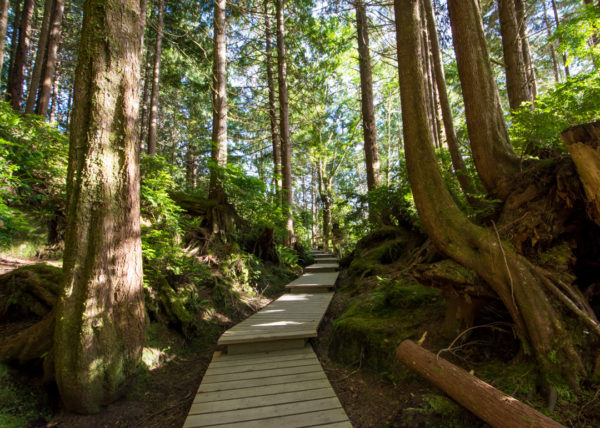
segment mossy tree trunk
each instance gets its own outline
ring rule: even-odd
[[[44,11],[42,25],[39,36],[35,61],[29,85],[25,111],[25,113],[30,114],[34,112],[40,80],[42,75],[42,70],[45,59],[50,26],[50,23],[54,0],[46,0],[44,6]]]
[[[541,372],[550,384],[568,381],[575,387],[579,377],[586,375],[582,355],[574,344],[582,338],[581,328],[568,317],[573,314],[596,332],[600,332],[597,322],[582,301],[580,293],[571,288],[562,290],[537,268],[499,239],[498,235],[491,231],[471,223],[454,202],[443,180],[437,165],[427,118],[421,59],[422,53],[418,35],[419,9],[417,0],[395,0],[398,59],[400,64],[399,74],[407,168],[416,206],[425,229],[438,249],[451,258],[479,274],[500,298],[508,310],[515,324],[515,329],[523,344],[525,352],[533,352],[540,364]],[[566,292],[571,299],[564,299]]]
[[[357,0],[354,4],[356,11],[356,19],[360,75],[361,93],[362,123],[363,127],[364,147],[367,177],[367,186],[369,191],[373,190],[380,184],[380,166],[377,142],[375,115],[373,97],[373,88],[371,68],[371,61],[369,48],[368,25],[365,2],[362,0]]]
[[[447,0],[457,65],[464,101],[466,121],[475,165],[484,186],[492,196],[503,199],[510,193],[513,176],[520,170],[520,163],[511,146],[508,135],[498,92],[493,75],[484,33],[480,9],[477,0]]]
[[[287,62],[285,40],[284,12],[285,0],[276,0],[277,40],[278,76],[280,114],[279,119],[281,147],[282,185],[282,198],[284,211],[286,218],[286,228],[288,235],[286,245],[291,247],[295,241],[292,210],[293,198],[291,162],[291,144],[289,118],[289,106],[287,80]]]
[[[0,68],[4,62],[6,41],[8,18],[9,0],[0,0]]]
[[[145,320],[143,293],[140,230],[138,115],[138,92],[142,46],[145,20],[145,0],[87,0],[84,5],[84,17],[75,82],[73,115],[70,132],[69,164],[67,178],[67,221],[64,258],[65,283],[57,307],[54,340],[55,375],[62,401],[69,410],[82,413],[93,413],[120,396],[139,365],[143,344]]]

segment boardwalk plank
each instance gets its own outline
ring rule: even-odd
[[[316,380],[311,380],[264,386],[260,388],[243,388],[209,392],[199,392],[194,399],[194,403],[209,402],[213,402],[238,399],[257,396],[266,396],[274,394],[280,394],[288,392],[294,392],[314,390],[324,388],[331,388],[327,379],[318,379]]]
[[[283,404],[254,408],[223,412],[212,413],[200,415],[189,415],[184,426],[185,427],[192,427],[213,426],[221,424],[228,424],[258,420],[263,420],[273,418],[278,418],[285,416],[316,412],[326,410],[339,409],[341,406],[338,399],[334,397],[294,403]]]
[[[279,404],[295,403],[303,401],[335,397],[335,392],[328,386],[322,388],[310,390],[288,392],[277,394],[261,395],[238,399],[225,400],[218,402],[206,402],[193,404],[189,413],[191,415],[212,413],[253,408],[268,406]],[[260,390],[256,392],[260,394]]]
[[[253,388],[265,385],[270,385],[283,384],[291,382],[297,382],[301,381],[327,379],[323,371],[322,370],[309,373],[305,373],[294,375],[282,376],[270,378],[256,379],[247,380],[242,382],[238,382],[234,381],[217,383],[206,384],[202,383],[199,389],[200,392],[204,392],[221,391],[230,389],[249,388]]]

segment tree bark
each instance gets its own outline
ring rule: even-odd
[[[528,87],[528,91],[531,95],[533,102],[537,95],[537,80],[535,68],[531,58],[529,39],[527,28],[527,16],[524,3],[524,0],[515,0],[515,8],[517,19],[523,59],[526,72],[526,79]]]
[[[560,24],[559,15],[558,17],[558,12],[555,0],[551,0],[552,7],[554,19],[555,19],[555,24],[557,28]],[[562,53],[562,58],[565,75],[567,79],[570,77],[570,73],[569,68],[567,64],[567,58],[566,54]]]
[[[152,67],[151,56],[151,52],[149,48],[146,48],[145,68],[144,75],[144,83],[142,95],[142,99],[140,123],[140,145],[147,141],[148,137],[148,122],[150,98],[151,79]]]
[[[63,17],[64,5],[64,0],[55,0],[54,3],[47,48],[45,65],[40,88],[37,104],[36,113],[43,117],[47,116],[52,86],[56,69],[58,47],[62,38],[61,27]]]
[[[511,146],[507,132],[499,96],[492,72],[482,24],[480,10],[475,0],[448,0],[448,5],[459,76],[462,88],[467,126],[476,167],[483,184],[491,195],[503,199],[509,194],[513,176],[520,170],[520,163]]]
[[[433,63],[442,113],[442,118],[448,146],[454,170],[460,185],[467,199],[472,204],[476,202],[473,196],[476,192],[475,188],[471,180],[461,155],[458,139],[454,127],[452,114],[447,92],[445,74],[441,54],[433,10],[431,0],[424,0],[423,3],[425,11],[429,35],[431,40]]]
[[[373,191],[380,183],[380,166],[377,142],[375,114],[373,98],[373,89],[370,53],[369,48],[368,23],[365,4],[364,0],[356,0],[354,4],[356,11],[356,21],[358,45],[359,63],[361,91],[361,100],[362,118],[366,167],[367,185],[368,191]]]
[[[6,38],[8,19],[9,0],[0,0],[0,72],[4,62],[5,52]]]
[[[196,166],[196,156],[194,152],[194,148],[190,142],[188,142],[188,146],[187,148],[185,160],[186,170],[186,182],[187,188],[192,190],[196,188],[197,181]]]
[[[164,16],[164,0],[159,0],[158,6],[157,27],[154,62],[152,85],[148,131],[148,141],[147,145],[148,151],[148,155],[155,156],[157,152],[157,134],[158,112],[160,72],[162,49],[163,28]]]
[[[437,163],[427,120],[420,46],[418,35],[419,10],[416,0],[395,0],[398,59],[402,65],[399,69],[406,161],[409,179],[418,213],[425,230],[432,241],[440,251],[464,266],[475,271],[492,289],[500,298],[514,321],[516,331],[526,352],[533,351],[540,365],[542,374],[549,383],[567,379],[576,388],[577,376],[584,375],[584,366],[572,339],[577,333],[567,330],[563,312],[566,306],[555,300],[555,285],[524,258],[516,253],[493,232],[471,223],[454,202],[442,178]]]
[[[281,190],[282,186],[281,155],[276,107],[276,99],[273,69],[272,46],[271,39],[272,35],[270,17],[268,5],[269,1],[265,0],[264,4],[265,22],[266,65],[269,100],[269,115],[272,145],[273,163],[273,184],[280,206],[282,203],[282,194]]]
[[[560,76],[556,54],[556,50],[554,42],[550,42],[549,45],[555,81],[556,83],[560,82]],[[545,25],[548,38],[552,37],[552,32],[550,23],[547,15],[547,11],[546,0],[542,0],[543,12],[543,17]]]
[[[57,62],[56,69],[54,76],[52,87],[52,92],[50,108],[49,117],[48,119],[50,123],[54,123],[56,120],[57,107],[58,101],[59,81],[61,61],[60,62],[60,58]]]
[[[19,34],[19,25],[21,17],[21,2],[17,1],[15,5],[14,15],[12,25],[10,49],[10,57],[8,71],[8,80],[10,77],[13,73]],[[7,88],[6,100],[9,101],[8,86]]]
[[[21,12],[19,25],[18,38],[13,65],[8,82],[8,95],[12,108],[18,111],[21,107],[23,92],[23,87],[25,75],[25,68],[30,41],[31,23],[35,4],[34,0],[24,0],[23,8]]]
[[[427,379],[446,393],[453,399],[493,427],[500,428],[509,428],[527,425],[532,426],[554,428],[562,428],[562,425],[512,397],[507,395],[459,367],[438,356],[409,340],[405,340],[397,348],[396,355],[401,362]]]
[[[86,0],[75,84],[73,114],[70,132],[69,163],[67,177],[67,221],[64,256],[65,285],[57,305],[54,354],[56,379],[62,400],[67,409],[80,413],[96,413],[104,405],[119,397],[130,379],[136,372],[141,357],[145,325],[140,232],[139,168],[138,133],[137,127],[140,66],[145,20],[145,0]]]
[[[293,200],[292,185],[291,158],[291,143],[289,125],[289,107],[287,81],[287,63],[285,41],[284,8],[285,0],[276,0],[277,28],[278,75],[280,114],[280,128],[282,171],[282,181],[283,205],[286,218],[286,228],[288,235],[286,244],[291,247],[295,241],[294,233],[292,209]]]
[[[522,49],[514,0],[497,0],[498,7],[502,45],[503,49],[507,91],[509,103],[511,109],[517,109],[522,103],[533,100],[527,82],[527,75],[525,67],[525,63],[522,54]]]
[[[41,78],[46,55],[52,10],[54,5],[54,0],[45,0],[44,12],[42,25],[39,36],[35,62],[30,82],[26,104],[25,113],[32,114],[35,109],[35,103]]]

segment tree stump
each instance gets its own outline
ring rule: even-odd
[[[583,185],[587,201],[587,207],[588,215],[596,224],[600,225],[600,120],[592,123],[584,124],[568,128],[560,134],[562,140],[570,154],[576,166],[577,171]]]

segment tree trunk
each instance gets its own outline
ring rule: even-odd
[[[562,132],[560,136],[575,164],[579,176],[583,185],[588,204],[587,209],[588,213],[588,217],[600,226],[600,177],[599,173],[600,169],[600,120],[593,123],[572,127]]]
[[[52,84],[56,69],[58,47],[62,38],[61,27],[63,17],[64,5],[64,0],[55,0],[54,5],[51,22],[47,48],[45,65],[38,99],[36,113],[43,117],[47,116],[48,109],[51,93]]]
[[[292,184],[291,159],[291,145],[289,125],[289,115],[288,111],[289,107],[287,81],[287,64],[285,42],[284,9],[284,4],[285,0],[276,0],[277,28],[278,75],[280,114],[280,132],[281,144],[282,176],[283,180],[282,187],[284,212],[286,216],[286,228],[288,235],[286,245],[291,247],[295,241],[293,224],[292,205],[293,201]]]
[[[475,0],[448,0],[448,5],[459,76],[462,88],[467,126],[476,167],[484,186],[491,195],[502,199],[508,195],[514,174],[519,171],[520,163],[509,141],[499,96],[492,72],[482,24],[480,10]]]
[[[452,114],[447,92],[445,74],[441,54],[433,10],[431,0],[423,0],[425,11],[428,29],[431,41],[432,49],[433,63],[442,113],[442,118],[446,136],[446,139],[452,162],[458,181],[469,203],[474,204],[476,200],[472,197],[476,192],[475,188],[471,180],[461,155],[458,139],[454,127]]]
[[[186,184],[188,189],[195,189],[197,184],[196,163],[196,156],[194,152],[194,148],[190,142],[188,142],[188,146],[187,148],[185,161],[186,169]]]
[[[527,75],[523,58],[516,12],[514,0],[497,0],[498,6],[502,45],[503,49],[506,78],[507,91],[509,103],[511,109],[517,109],[522,103],[533,100],[527,82]]]
[[[30,114],[34,112],[37,95],[46,56],[51,17],[54,4],[54,0],[46,0],[45,2],[43,20],[38,43],[34,66],[30,82],[26,104],[25,113]]]
[[[6,38],[8,18],[9,0],[0,0],[0,71],[1,73],[3,62],[4,62],[5,52]]]
[[[535,68],[531,59],[530,48],[527,26],[527,16],[524,3],[524,0],[515,0],[515,8],[517,19],[523,59],[526,72],[526,79],[528,87],[528,93],[530,93],[533,102],[537,96],[537,81]]]
[[[332,202],[331,193],[331,186],[330,179],[324,176],[324,169],[322,161],[319,159],[317,164],[318,182],[318,190],[322,205],[322,212],[323,220],[322,224],[323,240],[324,249],[327,250],[331,247],[331,233],[332,229],[331,206]]]
[[[567,331],[565,319],[566,306],[557,300],[556,285],[523,257],[517,254],[494,233],[470,222],[453,200],[442,178],[437,163],[427,120],[420,46],[418,35],[419,10],[415,0],[395,0],[398,59],[400,63],[399,74],[407,170],[416,206],[423,226],[432,241],[440,251],[464,266],[475,271],[487,283],[503,302],[515,323],[515,329],[523,345],[525,352],[533,351],[540,365],[541,373],[549,383],[568,380],[572,386],[577,387],[577,377],[585,373],[582,360],[574,345],[580,334],[574,329]],[[586,309],[577,308],[578,316]],[[597,325],[594,331],[600,331]]]
[[[10,57],[8,69],[8,80],[10,80],[10,77],[13,73],[19,34],[19,25],[21,17],[21,2],[17,1],[15,5],[14,15],[12,23],[11,40],[10,47],[11,45],[10,53]],[[10,99],[8,87],[7,88],[6,100],[9,101]]]
[[[56,118],[58,99],[59,84],[60,68],[61,63],[60,59],[57,61],[56,70],[54,76],[52,87],[51,106],[50,104],[49,121],[50,123],[54,123],[56,120]]]
[[[273,184],[280,206],[282,203],[282,194],[281,190],[282,186],[281,172],[281,154],[277,118],[275,92],[275,88],[273,70],[272,47],[271,38],[272,34],[268,4],[268,0],[265,0],[264,4],[265,22],[266,65],[268,89],[269,95],[269,113],[271,134],[273,161]]]
[[[64,256],[65,286],[57,305],[54,354],[56,379],[62,400],[67,409],[80,413],[96,413],[104,405],[119,397],[140,363],[144,337],[145,319],[140,232],[139,167],[138,134],[137,127],[140,66],[145,22],[145,0],[87,0],[85,4],[75,83],[75,96],[70,134],[69,164],[67,178],[67,221]]]
[[[554,42],[550,42],[549,45],[554,75],[555,81],[556,83],[560,82],[560,76],[556,54],[556,51]],[[552,37],[552,32],[550,23],[547,15],[547,11],[546,0],[542,0],[543,12],[543,17],[545,25],[548,38]]]
[[[405,340],[397,348],[396,355],[400,361],[408,367],[416,371],[447,394],[453,399],[493,427],[500,428],[509,428],[527,425],[532,426],[552,428],[562,428],[562,425],[512,397],[508,396],[459,367],[434,354],[409,340]]]
[[[142,99],[140,123],[140,146],[146,142],[148,138],[148,122],[150,98],[150,89],[152,68],[151,57],[151,51],[147,46],[146,51],[145,63],[144,80],[144,84],[143,88]]]
[[[560,24],[559,15],[558,17],[558,12],[555,0],[551,0],[552,8],[555,21],[555,24],[557,28]],[[564,69],[565,75],[567,79],[570,77],[570,73],[569,68],[567,64],[567,59],[566,54],[562,53],[562,58]]]
[[[8,95],[12,108],[18,111],[21,107],[23,92],[23,87],[25,75],[25,68],[30,41],[31,23],[35,4],[34,0],[24,0],[23,8],[21,12],[18,35],[18,40],[12,69],[8,82]]]
[[[357,0],[354,4],[356,11],[356,19],[358,46],[361,93],[362,120],[363,126],[364,146],[366,166],[367,186],[369,192],[373,190],[380,184],[380,164],[377,143],[376,126],[373,97],[373,88],[369,48],[368,23],[365,4],[364,0]]]
[[[157,134],[158,112],[159,92],[160,74],[160,70],[162,50],[163,26],[164,20],[164,0],[159,0],[158,6],[157,27],[154,62],[150,107],[148,131],[148,144],[147,142],[148,155],[155,156],[157,152]]]

